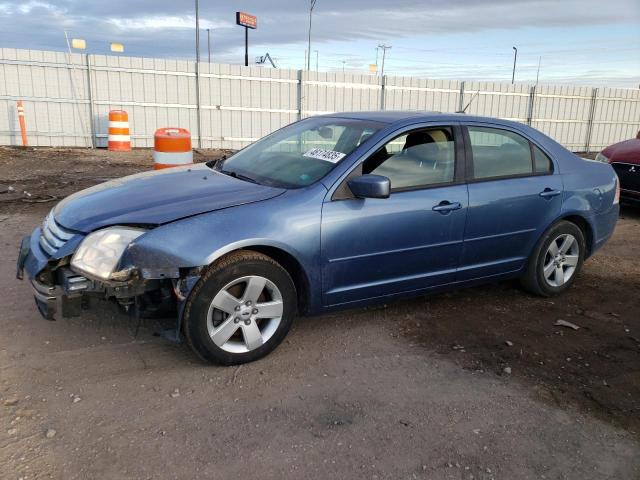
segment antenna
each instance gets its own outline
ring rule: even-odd
[[[466,113],[466,111],[467,109],[478,95],[479,94],[479,90],[477,90],[472,96],[470,100],[461,111],[455,112],[458,113]]]

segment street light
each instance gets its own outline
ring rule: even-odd
[[[310,69],[311,44],[311,37],[312,17],[312,13],[316,4],[317,0],[310,0],[309,18],[308,41],[308,47],[307,52],[308,50],[307,61],[307,71],[311,70]]]
[[[317,73],[318,70],[318,64],[319,52],[318,50],[314,50],[316,54],[316,67],[315,69]]]
[[[516,63],[517,59],[517,55],[518,49],[514,46],[513,45],[514,55],[514,59],[512,75],[512,84],[514,84],[515,76]]]

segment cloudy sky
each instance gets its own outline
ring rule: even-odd
[[[365,72],[369,64],[376,62],[376,45],[383,43],[393,46],[388,50],[385,72],[389,74],[453,79],[510,81],[513,58],[512,46],[518,46],[516,81],[534,82],[540,58],[540,83],[562,83],[617,86],[635,88],[640,87],[640,0],[317,0],[313,18],[312,69],[318,52],[318,66],[321,71]],[[126,55],[195,58],[194,1],[158,0],[132,0],[88,1],[72,0],[0,1],[0,47],[65,50],[64,29],[73,37],[86,39],[89,53],[108,53],[109,42],[123,42]],[[212,62],[243,63],[244,30],[235,25],[235,10],[242,10],[258,16],[258,29],[250,32],[250,59],[269,52],[281,68],[302,68],[307,44],[309,0],[256,0],[228,1],[200,0],[202,56],[207,57],[206,28],[211,28]]]

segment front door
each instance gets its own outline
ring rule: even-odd
[[[348,195],[344,198],[327,198],[323,206],[321,239],[322,251],[323,300],[325,305],[337,305],[372,298],[425,289],[454,281],[462,244],[467,206],[467,188],[464,182],[457,182],[456,156],[456,142],[463,142],[458,129],[448,126],[407,131],[388,142],[356,168],[361,169],[363,174],[371,173],[388,177],[391,183],[391,196],[385,199],[358,199]]]

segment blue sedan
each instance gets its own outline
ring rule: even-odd
[[[358,112],[308,118],[278,130],[228,158],[203,164],[134,175],[81,191],[60,202],[20,246],[18,277],[25,271],[33,287],[38,309],[47,319],[80,314],[90,297],[112,298],[136,316],[174,312],[176,323],[167,335],[177,341],[184,339],[202,359],[228,365],[253,361],[271,352],[285,337],[296,315],[308,315],[517,277],[527,291],[547,297],[565,292],[575,281],[584,262],[612,235],[618,216],[619,181],[610,165],[580,158],[540,132],[520,123],[464,115],[410,112]]]

